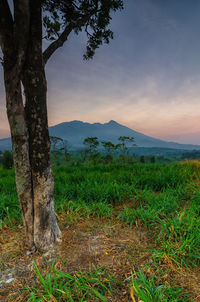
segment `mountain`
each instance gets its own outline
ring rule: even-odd
[[[99,141],[111,141],[116,144],[120,136],[127,136],[134,137],[136,143],[138,147],[142,147],[151,148],[155,147],[160,148],[181,149],[188,150],[200,150],[200,145],[182,144],[171,142],[165,141],[148,136],[141,133],[133,130],[116,122],[112,120],[107,123],[102,124],[100,123],[93,123],[93,124],[74,120],[76,121],[66,122],[50,127],[49,126],[50,135],[53,136],[59,137],[68,141],[72,149],[83,148],[83,140],[87,137],[98,137]],[[6,139],[0,139],[0,150],[11,149],[10,137]]]
[[[11,139],[9,138],[2,138],[4,139],[0,139],[0,151],[11,150]]]

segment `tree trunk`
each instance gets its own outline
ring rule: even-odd
[[[11,63],[11,61],[6,58],[4,60],[4,78],[6,94],[7,114],[9,122],[11,132],[13,155],[14,160],[15,172],[16,184],[19,202],[22,214],[23,223],[25,228],[27,246],[31,249],[34,245],[33,230],[33,204],[32,185],[30,165],[29,158],[29,149],[27,137],[27,129],[26,125],[24,108],[23,103],[21,91],[20,80],[17,65]]]
[[[50,146],[48,130],[46,100],[46,82],[44,70],[26,70],[24,77],[27,79],[24,81],[26,96],[26,108],[24,108],[21,89],[21,85],[18,71],[16,66],[7,69],[4,63],[4,76],[6,92],[7,108],[7,112],[11,133],[16,182],[18,197],[22,214],[23,223],[25,228],[26,238],[28,248],[48,248],[53,245],[55,241],[59,239],[61,233],[57,224],[54,208],[54,183],[52,171],[50,164]]]
[[[23,71],[23,80],[26,102],[25,110],[29,137],[29,152],[31,169],[34,206],[34,242],[37,248],[47,248],[60,238],[61,233],[57,223],[54,208],[54,181],[50,161],[50,142],[48,129],[47,112],[47,107],[46,103],[47,99],[47,88],[42,51],[42,38],[41,9],[40,0],[29,1],[31,6],[30,27],[29,42],[26,57],[25,65]]]
[[[50,145],[48,129],[46,101],[46,94],[47,88],[43,61],[42,48],[41,0],[30,0],[30,21],[29,38],[24,52],[17,53],[11,37],[6,45],[3,44],[4,60],[4,77],[6,93],[7,112],[11,133],[15,171],[17,191],[22,214],[23,222],[25,229],[28,248],[48,248],[53,245],[55,241],[59,239],[61,233],[57,223],[54,208],[54,183],[53,176],[50,164]],[[26,103],[24,108],[21,87],[22,80],[25,89]],[[22,55],[22,59],[18,58]],[[12,30],[10,34],[12,37]]]
[[[53,176],[50,164],[50,145],[48,129],[46,101],[46,92],[47,90],[42,51],[42,29],[41,0],[29,0],[27,7],[29,10],[24,19],[17,19],[17,13],[22,7],[16,0],[16,24],[14,24],[7,2],[0,2],[2,18],[1,19],[0,43],[4,56],[4,77],[6,93],[7,113],[11,132],[16,182],[18,197],[21,209],[23,222],[25,229],[28,248],[48,248],[53,245],[55,241],[59,239],[61,233],[57,223],[54,208],[54,183]],[[20,32],[20,37],[16,37],[15,32],[15,26],[24,27],[26,39]],[[26,104],[24,107],[21,88],[22,80],[25,90]],[[5,22],[4,14],[6,14],[8,23]],[[18,39],[15,42],[14,37]]]
[[[34,208],[34,242],[37,248],[45,248],[51,246],[57,240],[58,240],[61,234],[57,222],[54,209],[54,181],[52,171],[50,164],[50,142],[48,130],[47,112],[46,103],[46,82],[44,70],[39,68],[36,71],[36,68],[32,69],[29,63],[28,68],[24,73],[24,80],[23,82],[25,90],[26,104],[25,108],[29,135],[29,152],[31,168],[33,190]]]

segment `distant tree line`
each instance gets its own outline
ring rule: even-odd
[[[117,145],[110,141],[101,141],[96,137],[86,137],[83,141],[83,146],[85,147],[77,151],[70,152],[71,147],[67,140],[54,136],[50,136],[51,146],[51,162],[53,166],[64,164],[75,164],[75,165],[83,163],[99,164],[100,163],[104,164],[121,163],[134,163],[138,162],[143,163],[147,163],[164,162],[162,163],[168,162],[174,160],[195,159],[200,160],[200,151],[194,150],[180,153],[178,156],[170,157],[166,157],[162,155],[138,155],[133,153],[133,149],[136,145],[133,137],[125,136],[119,136]],[[3,169],[9,169],[13,168],[13,156],[11,151],[7,150],[3,152],[0,150],[0,163]]]
[[[109,164],[113,162],[117,158],[122,163],[133,161],[133,156],[130,156],[129,153],[131,147],[135,146],[133,137],[125,136],[119,136],[117,145],[109,141],[99,141],[97,137],[87,137],[83,140],[83,144],[84,148],[76,152],[77,157],[79,157],[79,161],[85,162],[89,162],[93,164],[102,163]],[[72,154],[70,154],[70,146],[67,141],[55,136],[50,136],[51,144],[51,159],[53,165],[57,165],[68,162],[72,161]]]

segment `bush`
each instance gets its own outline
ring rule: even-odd
[[[2,164],[4,169],[11,169],[13,166],[13,157],[11,152],[7,150],[3,153]]]

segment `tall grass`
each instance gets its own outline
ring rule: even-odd
[[[131,282],[131,296],[133,301],[135,300],[134,296],[139,297],[140,301],[147,302],[181,302],[188,301],[187,299],[187,295],[183,294],[182,295],[182,290],[180,288],[176,288],[172,286],[167,285],[159,284],[159,280],[155,280],[155,277],[151,276],[150,275],[149,279],[143,271],[138,271],[132,279]]]
[[[67,210],[82,216],[88,216],[95,215],[99,217],[107,216],[108,218],[113,212],[114,205],[120,205],[122,209],[117,213],[118,219],[134,227],[139,224],[146,227],[160,247],[154,253],[156,261],[162,261],[163,258],[168,257],[177,264],[196,265],[200,263],[200,218],[200,203],[199,182],[200,166],[195,163],[151,164],[145,164],[80,166],[60,166],[54,168],[55,186],[55,204],[57,213]],[[4,223],[9,224],[21,222],[20,213],[20,209],[18,204],[13,171],[0,170],[0,225]]]
[[[64,166],[55,168],[55,197],[58,204],[60,199],[64,200],[83,201],[87,203],[98,202],[105,202],[113,205],[120,204],[126,201],[133,200],[142,191],[150,190],[156,192],[166,192],[166,190],[176,191],[183,195],[187,192],[185,188],[195,177],[194,167],[190,165],[170,164],[172,165],[161,165],[157,164],[153,165],[136,164],[134,165],[108,165],[69,167]]]
[[[21,217],[20,208],[17,200],[17,196],[15,182],[14,171],[12,170],[0,170],[0,228],[3,223],[7,224],[11,224],[15,221],[21,222]]]
[[[65,272],[61,272],[54,268],[55,261],[53,261],[51,265],[49,273],[43,277],[37,266],[34,261],[35,273],[39,281],[37,288],[33,288],[33,287],[29,289],[29,297],[27,301],[37,302],[42,301],[68,301],[72,302],[79,301],[98,301],[109,302],[105,295],[111,295],[115,289],[115,286],[117,282],[113,277],[109,275],[104,268],[98,268],[94,267],[90,270],[86,272],[81,271],[72,275]]]

